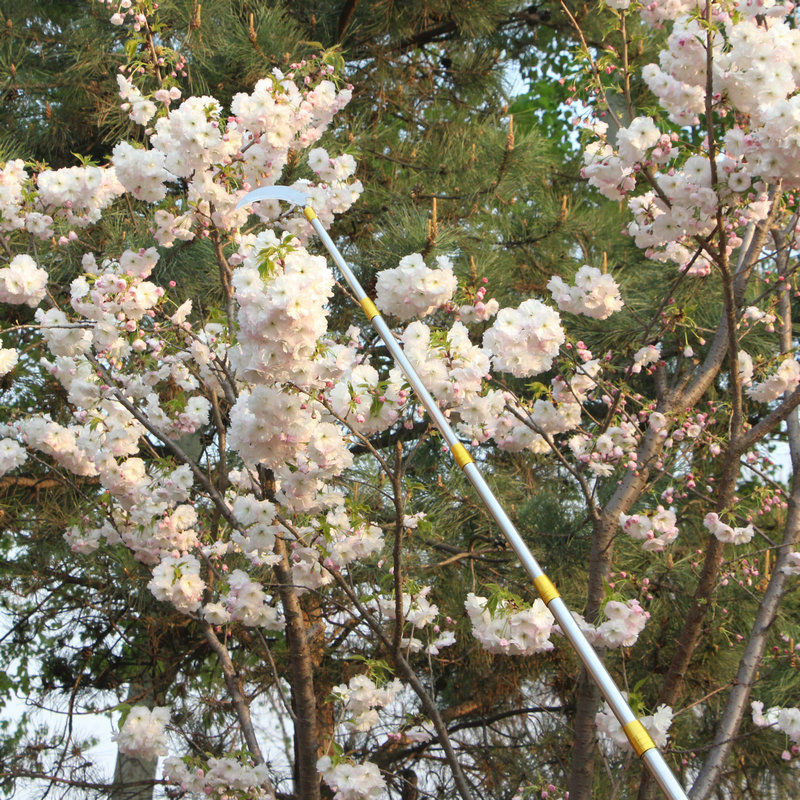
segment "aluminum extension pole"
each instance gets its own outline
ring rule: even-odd
[[[584,635],[555,587],[536,560],[486,482],[466,449],[461,443],[434,399],[425,387],[375,305],[366,293],[303,195],[291,189],[276,186],[257,189],[245,196],[239,203],[239,207],[261,199],[283,199],[303,206],[304,214],[338,266],[365,313],[414,390],[419,400],[439,429],[453,456],[483,501],[531,578],[538,594],[551,612],[620,723],[632,747],[647,767],[668,800],[688,800],[687,796],[643,725],[636,717],[595,651]]]

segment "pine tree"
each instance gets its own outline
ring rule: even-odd
[[[120,132],[137,135],[119,106],[115,76],[119,64],[155,48],[186,53],[186,92],[215,94],[224,104],[268,71],[323,52],[356,87],[355,98],[328,136],[356,157],[366,192],[354,210],[338,221],[333,233],[371,294],[376,271],[394,266],[408,252],[452,256],[469,289],[458,302],[469,302],[481,288],[511,306],[532,294],[542,294],[551,275],[570,277],[583,262],[610,269],[622,284],[634,312],[650,308],[662,289],[630,243],[620,235],[622,211],[580,185],[576,142],[563,101],[571,98],[569,70],[562,90],[551,72],[572,67],[562,54],[575,44],[570,22],[554,7],[523,8],[512,2],[378,2],[237,4],[162,2],[152,40],[109,28],[104,6],[45,2],[4,12],[1,58],[7,86],[3,108],[2,153],[61,166],[74,163],[74,152],[102,161]],[[206,646],[182,617],[161,617],[147,592],[131,597],[125,588],[141,567],[132,561],[98,563],[97,580],[107,579],[101,611],[86,610],[83,596],[97,586],[76,584],[61,532],[90,505],[102,502],[102,492],[88,481],[65,488],[34,468],[24,479],[2,483],[6,501],[3,588],[15,631],[6,646],[8,657],[43,667],[39,684],[22,669],[6,688],[62,698],[107,690],[122,700],[180,703],[188,675],[202,674],[211,697],[223,686]],[[567,782],[571,733],[562,726],[572,716],[578,663],[560,650],[552,656],[509,660],[467,646],[452,650],[434,688],[447,723],[461,733],[470,776],[490,797],[511,797],[520,789]],[[465,593],[498,586],[530,602],[532,590],[461,475],[441,461],[441,442],[421,424],[372,437],[372,444],[405,471],[408,512],[426,511],[427,520],[402,545],[410,573],[436,572],[441,601],[454,618],[462,618]],[[491,482],[574,609],[585,604],[592,527],[571,476],[550,457],[497,453],[477,447]],[[650,663],[633,662],[625,652],[608,657],[613,673],[626,676],[637,703],[651,709],[659,693],[653,674],[663,670],[666,647],[681,622],[673,607],[693,585],[691,537],[671,562],[659,563],[653,586],[653,624],[636,650],[652,654]],[[682,717],[674,737],[690,748],[712,728],[720,674],[733,666],[722,626],[703,643],[690,692],[695,699],[710,695],[708,714],[697,725]],[[206,296],[211,307],[222,295],[211,241],[199,240],[163,252],[158,276]],[[691,289],[678,285],[665,340],[665,358],[676,358],[719,308],[720,297],[693,298]],[[379,765],[397,775],[393,789],[407,797],[417,785],[451,790],[445,773],[430,765],[425,747],[386,747]],[[647,329],[634,314],[586,327],[586,343],[594,353],[632,354]],[[318,713],[324,730],[332,729],[327,693],[353,671],[346,652],[313,640]],[[188,696],[182,710],[186,738],[198,752],[221,753],[229,742],[214,704],[199,709]],[[290,657],[281,643],[242,639],[231,644],[246,659],[248,685],[275,686],[270,657],[283,675]],[[146,242],[144,216],[135,206],[118,210],[103,227],[91,231],[93,248]],[[397,510],[387,505],[373,462],[362,457],[353,472],[364,508],[390,528]],[[748,768],[765,797],[785,780],[747,742],[737,754],[754,756]],[[644,560],[639,548],[621,542],[615,555],[617,569],[638,575]],[[603,15],[575,10],[591,46],[603,46]],[[336,615],[335,606],[312,596],[302,602],[307,624]],[[516,64],[532,90],[509,107],[505,87]],[[775,662],[779,704],[796,686],[792,669]],[[544,391],[551,374],[532,384],[512,380],[510,387],[530,399]],[[70,634],[47,627],[65,607],[74,609]],[[746,593],[737,598],[736,619],[743,624],[753,614]],[[35,405],[52,394],[52,387],[37,385],[23,404]],[[657,390],[647,376],[630,382],[649,401]],[[81,267],[67,256],[57,267],[66,283]],[[614,792],[601,769],[594,772],[597,797]],[[335,309],[336,320],[360,320],[352,306],[341,302]],[[700,518],[686,521],[697,539],[702,535]],[[636,777],[629,777],[621,790],[633,797]],[[666,476],[652,485],[653,496],[667,488]],[[382,655],[365,642],[363,659]],[[289,165],[286,183],[297,177],[299,166]],[[12,598],[22,591],[30,597],[23,605]],[[719,386],[708,391],[710,400],[725,390]],[[166,455],[153,447],[153,461]],[[755,497],[763,486],[747,486]]]
[[[192,93],[210,92],[225,102],[274,66],[281,68],[322,48],[346,63],[345,72],[356,87],[356,96],[333,135],[356,156],[367,192],[358,208],[338,225],[337,238],[369,287],[370,275],[416,249],[428,255],[457,254],[458,270],[472,276],[473,293],[487,277],[492,293],[505,300],[540,289],[567,256],[573,236],[582,229],[587,239],[597,220],[571,199],[572,176],[557,179],[558,156],[534,130],[520,130],[506,111],[506,42],[544,19],[509,2],[475,3],[455,9],[448,4],[339,3],[232,8],[225,3],[160,4],[163,46],[179,39],[188,55],[186,83]],[[125,41],[106,21],[108,13],[102,6],[39,3],[31,9],[14,8],[5,19],[4,61],[9,77],[3,147],[6,154],[68,166],[78,151],[102,162],[116,136],[132,128],[119,107],[115,77]],[[59,694],[78,682],[81,690],[115,690],[122,701],[136,695],[136,686],[153,685],[151,704],[180,695],[181,673],[198,669],[198,662],[174,660],[184,645],[174,632],[165,640],[142,595],[122,655],[112,654],[110,639],[101,627],[93,640],[80,612],[80,594],[75,597],[77,640],[93,642],[90,661],[49,640],[43,651],[25,651],[31,663],[43,662],[47,692]],[[429,543],[410,550],[412,562],[432,565],[471,550],[477,540],[489,551],[498,547],[497,535],[460,480],[439,462],[435,440],[426,440],[410,468],[409,478],[423,486],[440,480],[453,488],[450,502],[419,488],[414,506],[431,512]],[[465,667],[441,676],[438,690],[448,703],[447,719],[468,729],[479,726],[489,712],[523,706],[531,664],[500,665],[497,659],[471,655]],[[163,254],[160,277],[195,287],[202,280],[212,301],[219,290],[214,275],[201,267],[211,261],[209,244],[201,241]],[[82,502],[96,502],[97,488],[82,486],[68,513],[59,487],[48,490],[55,525],[31,542],[52,572],[55,560],[68,576],[70,556],[59,543],[61,519],[79,516]],[[497,793],[511,791],[528,780],[526,766],[512,768],[500,741],[485,748],[478,769],[497,773]],[[135,244],[144,232],[135,216],[121,211],[111,227],[95,232],[96,242]],[[524,466],[528,491],[555,478],[548,467],[529,469],[516,457],[495,465],[497,486]],[[40,595],[31,587],[32,605],[14,611],[44,631],[50,605],[64,602],[60,591],[38,608]],[[319,706],[344,669],[334,655],[320,656]],[[24,511],[13,526],[19,531],[30,525],[24,512],[43,499],[17,488],[8,498]],[[213,712],[192,723],[194,739],[213,751]],[[420,429],[385,437],[388,453],[401,437],[407,455],[419,439]],[[124,587],[136,564],[103,565],[100,574],[116,571],[115,587]],[[460,558],[450,562],[454,598],[464,596]],[[67,262],[62,267],[65,282],[81,267]],[[491,685],[477,704],[472,700],[476,687]],[[527,492],[515,492],[527,510],[531,504]],[[41,42],[60,42],[42,57]],[[519,593],[530,594],[513,567]],[[391,767],[400,753],[388,754],[383,766]],[[129,605],[124,592],[108,602]],[[19,588],[19,576],[9,576],[9,587]],[[453,515],[454,504],[472,511]],[[338,314],[349,317],[354,311],[345,305]],[[274,654],[281,670],[286,654]],[[501,552],[499,566],[509,561]]]

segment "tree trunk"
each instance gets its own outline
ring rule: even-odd
[[[152,800],[157,767],[157,759],[146,761],[130,757],[118,751],[116,761],[113,783],[108,795],[110,800]]]
[[[281,557],[281,563],[274,566],[279,592],[286,621],[285,633],[289,652],[291,693],[293,710],[295,715],[295,792],[299,800],[320,800],[320,780],[316,767],[319,749],[319,740],[317,714],[317,700],[314,689],[314,671],[308,639],[309,632],[305,623],[303,611],[296,591],[292,585],[292,577],[285,542],[278,537],[274,551]]]

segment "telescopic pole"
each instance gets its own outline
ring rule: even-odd
[[[273,186],[255,189],[239,201],[238,208],[263,199],[281,199],[302,207],[305,216],[336,263],[367,317],[379,335],[443,437],[458,465],[464,472],[500,528],[530,577],[539,595],[556,620],[621,725],[633,749],[646,765],[668,800],[688,800],[687,796],[643,725],[636,717],[599,657],[584,635],[555,587],[538,563],[502,507],[465,448],[461,443],[435,400],[425,387],[372,300],[368,296],[302,193],[287,187]]]

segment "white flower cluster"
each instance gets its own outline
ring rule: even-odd
[[[633,119],[631,123],[627,128],[621,127],[617,133],[617,145],[620,156],[626,164],[641,162],[649,151],[659,144],[659,151],[651,154],[654,160],[660,160],[670,152],[671,145],[667,136],[667,142],[662,142],[662,134],[656,126],[652,118],[641,116]]]
[[[655,552],[663,551],[665,547],[675,541],[678,535],[679,531],[676,525],[676,513],[671,509],[666,509],[659,505],[654,513],[650,515],[643,513],[631,515],[620,514],[619,523],[623,530],[634,539],[642,542],[642,549],[646,551]]]
[[[673,720],[674,713],[671,707],[661,704],[653,715],[639,717],[640,721],[652,738],[657,748],[662,748],[666,745],[669,738],[668,732]],[[626,752],[632,750],[629,741],[619,722],[606,702],[595,717],[595,723],[599,731],[606,737],[618,748]]]
[[[343,154],[337,157],[331,157],[324,148],[314,148],[308,152],[308,163],[310,167],[322,180],[327,182],[344,181],[351,177],[356,172],[356,161],[350,154]]]
[[[613,200],[622,200],[628,192],[635,188],[635,183],[632,166],[626,165],[624,161],[616,155],[612,146],[598,140],[588,144],[583,152],[584,165],[581,170],[581,176],[587,180],[590,185],[594,186],[606,197]],[[605,128],[605,123],[599,123]]]
[[[196,511],[188,504],[182,507],[178,505],[188,500],[193,477],[187,464],[174,470],[161,472],[155,471],[153,476],[147,475],[136,463],[137,459],[128,459],[133,462],[131,474],[135,488],[118,500],[121,507],[114,508],[113,525],[107,522],[96,531],[83,531],[83,538],[87,541],[105,539],[110,546],[121,541],[134,552],[136,559],[151,566],[158,565],[167,552],[164,547],[169,547],[169,555],[175,556],[173,544],[197,547],[197,533],[193,528],[196,518]],[[175,594],[183,606],[187,598],[181,590]],[[173,513],[168,512],[177,505]]]
[[[602,362],[598,359],[592,358],[591,352],[587,349],[579,350],[583,363],[576,365],[574,373],[568,383],[560,376],[556,376],[552,382],[554,399],[564,403],[583,403],[600,387],[596,379],[602,371]]]
[[[539,399],[534,402],[529,415],[532,422],[540,431],[551,436],[566,432],[577,427],[580,423],[581,407],[570,392],[562,392],[562,402],[556,403],[547,400]]]
[[[84,227],[99,221],[102,212],[118,197],[124,193],[124,189],[113,168],[102,168],[94,166],[78,167],[64,167],[57,170],[44,170],[37,176],[38,199],[39,207],[45,209],[51,214],[63,217],[66,221],[79,227]],[[49,228],[52,221],[48,214],[46,219],[40,215],[35,218],[35,226],[42,229],[35,232],[39,235]],[[26,227],[30,227],[29,223],[26,219]]]
[[[167,183],[181,178],[187,181],[192,214],[180,213],[178,208],[162,208],[156,222],[159,243],[168,247],[176,239],[193,239],[193,216],[210,218],[216,226],[228,230],[244,223],[248,211],[235,209],[238,197],[252,185],[277,181],[287,161],[290,150],[300,150],[318,140],[334,115],[352,97],[349,88],[337,92],[333,83],[325,79],[301,88],[277,69],[270,77],[257,81],[252,94],[238,93],[231,102],[231,117],[226,118],[219,103],[212,97],[189,97],[174,108],[169,105],[180,97],[179,89],[158,90],[152,99],[141,92],[128,77],[117,76],[123,107],[137,124],[149,123],[157,108],[154,99],[163,103],[166,113],[155,120],[148,147],[136,147],[127,142],[118,143],[112,154],[113,170],[106,170],[115,182],[107,194],[126,190],[146,202],[160,202],[167,196]],[[310,196],[318,216],[327,227],[335,214],[349,209],[362,190],[360,182],[351,180],[356,165],[351,156],[321,159],[321,153],[313,151],[312,163],[321,166],[320,177],[330,183],[316,185],[300,181],[295,186]],[[273,221],[281,214],[275,202],[256,203],[256,212],[266,221]],[[306,221],[292,220],[285,227],[305,238],[308,234]],[[219,180],[219,164],[236,173],[236,180],[226,184]],[[230,185],[242,185],[242,190],[229,191]]]
[[[654,345],[648,345],[639,349],[634,355],[631,372],[635,374],[640,373],[642,369],[658,362],[661,358],[661,342]]]
[[[431,591],[431,586],[425,586],[413,593],[402,592],[402,610],[404,623],[411,626],[412,632],[401,639],[401,646],[411,652],[424,652],[435,657],[443,649],[456,643],[455,634],[450,630],[443,630],[440,625],[441,619],[438,606],[430,602],[427,597]],[[380,611],[385,617],[392,620],[396,619],[396,604],[394,595],[377,597],[377,604]],[[426,641],[419,637],[425,635]],[[452,622],[447,618],[446,623]]]
[[[598,476],[607,476],[612,474],[616,465],[625,458],[632,456],[639,440],[639,432],[635,424],[627,420],[620,420],[619,424],[610,426],[596,438],[589,435],[580,433],[573,436],[569,439],[568,444],[574,456],[579,461],[586,464],[588,469]]]
[[[445,256],[437,256],[437,269],[431,269],[426,266],[421,254],[415,253],[402,258],[398,267],[381,271],[377,274],[376,291],[376,305],[382,311],[392,314],[401,320],[406,320],[427,315],[450,301],[457,287],[457,279],[454,274],[452,262]]]
[[[276,608],[267,604],[265,594],[260,584],[251,580],[250,576],[243,570],[235,569],[227,576],[228,590],[220,599],[219,603],[208,603],[203,608],[203,616],[207,622],[217,625],[233,622],[240,622],[249,627],[261,627],[267,630],[281,630],[285,626]]]
[[[643,631],[650,614],[644,610],[635,598],[626,602],[611,600],[606,603],[603,609],[606,620],[596,629],[599,640],[608,647],[630,647],[634,645],[639,635]]]
[[[386,786],[377,765],[371,762],[365,762],[361,764],[354,764],[344,761],[334,764],[329,756],[324,756],[317,761],[317,768],[326,784],[334,791],[334,800],[378,800],[385,791]]]
[[[782,565],[781,570],[784,574],[791,575],[800,575],[800,552],[793,551],[788,553],[787,553],[784,564]]]
[[[605,319],[623,307],[623,303],[618,286],[611,275],[603,273],[595,267],[584,265],[575,273],[575,286],[569,286],[558,276],[552,276],[547,286],[560,310],[575,314],[582,314],[595,319]]]
[[[488,609],[489,599],[469,593],[465,602],[465,608],[472,624],[472,633],[484,649],[493,653],[512,655],[528,655],[552,649],[553,645],[549,640],[554,624],[554,618],[541,599],[537,598],[529,608],[520,608],[504,599],[499,601],[493,613]]]
[[[10,438],[0,438],[0,476],[1,476],[23,464],[27,459],[27,451],[18,442]]]
[[[406,355],[426,387],[443,406],[459,406],[464,399],[481,391],[483,378],[488,376],[490,368],[489,357],[477,346],[472,344],[467,328],[457,320],[446,334],[433,334],[430,328],[418,320],[408,325],[401,337]]]
[[[378,371],[369,364],[358,364],[347,370],[326,394],[327,399],[333,412],[353,429],[363,435],[368,435],[388,428],[398,420],[402,409],[408,397],[408,392],[403,388],[405,380],[398,367],[390,370],[387,381],[381,381]]]
[[[21,159],[14,159],[6,162],[0,169],[0,230],[9,231],[25,228],[26,221],[21,209],[23,197],[23,185],[28,181],[28,176],[25,170],[25,162]]]
[[[480,288],[473,304],[465,304],[458,307],[458,316],[460,320],[466,324],[473,324],[485,321],[494,316],[499,310],[499,303],[494,297],[484,302],[483,288]]]
[[[573,617],[589,642],[594,645],[608,648],[631,647],[636,643],[639,635],[644,629],[650,614],[644,610],[635,598],[625,602],[610,600],[606,603],[603,609],[605,620],[596,627],[587,622],[584,617],[576,612],[572,612]],[[560,628],[556,630],[561,633]]]
[[[496,320],[483,336],[483,348],[492,359],[494,369],[509,372],[517,377],[528,377],[548,370],[565,340],[558,313],[537,299],[525,300],[517,309],[504,308],[499,311]]]
[[[64,312],[56,308],[46,310],[37,309],[35,317],[40,326],[39,331],[44,339],[49,351],[56,356],[65,356],[72,357],[86,353],[92,345],[92,332],[85,323],[71,323]]]
[[[366,523],[354,523],[344,507],[333,509],[326,514],[324,523],[318,520],[313,522],[321,528],[321,534],[316,544],[325,556],[325,564],[338,570],[359,559],[365,559],[377,552],[383,547],[384,540],[382,531],[379,526]]]
[[[352,90],[346,87],[337,93],[334,83],[328,80],[322,80],[310,90],[302,90],[279,70],[275,69],[270,77],[257,81],[252,94],[241,93],[234,96],[230,109],[237,117],[237,122],[276,150],[282,151],[294,145],[304,148],[318,140],[336,113],[348,103],[352,96]]]
[[[778,731],[785,734],[795,743],[800,743],[800,708],[792,707],[785,708],[776,706],[768,709],[765,714],[763,701],[752,701],[751,706],[753,723],[759,727],[773,727]]]
[[[0,269],[0,302],[18,305],[25,304],[31,307],[37,306],[45,296],[48,277],[47,271],[37,266],[36,262],[29,256],[25,254],[20,254],[13,257],[8,266]]]
[[[720,542],[735,544],[743,544],[748,542],[754,537],[754,529],[752,524],[742,527],[733,528],[721,521],[718,514],[714,512],[709,512],[704,518],[704,525],[708,531],[714,535]]]
[[[17,435],[28,448],[39,450],[51,457],[59,464],[74,474],[82,476],[96,476],[98,472],[91,454],[101,445],[102,440],[87,426],[78,425],[66,427],[55,422],[47,415],[33,416],[20,420],[15,424],[13,433]]]
[[[273,553],[277,529],[273,522],[275,518],[276,510],[274,504],[267,500],[260,500],[252,495],[237,495],[231,502],[232,511],[237,521],[244,530],[244,534],[238,530],[232,532],[231,539],[252,562],[257,565],[269,563],[276,557]]]
[[[553,436],[579,426],[581,414],[581,404],[598,385],[594,379],[600,370],[600,362],[591,359],[591,353],[583,351],[590,360],[579,367],[575,375],[567,382],[558,375],[552,379],[552,400],[539,399],[530,404],[523,404],[510,393],[489,389],[480,393],[468,393],[457,407],[459,415],[458,430],[476,445],[493,437],[500,449],[514,452],[528,450],[535,453],[546,453],[551,449],[545,438],[532,427],[517,416],[527,417],[530,423],[541,432]]]
[[[186,614],[194,612],[200,607],[205,584],[200,575],[200,561],[192,555],[177,556],[171,555],[165,555],[153,571],[153,576],[147,585],[151,592],[157,599],[171,603],[180,611]]]
[[[190,241],[196,237],[193,228],[193,218],[189,212],[178,215],[174,214],[164,209],[157,209],[153,216],[153,236],[160,246],[167,248],[173,247],[175,241]]]
[[[426,586],[419,591],[412,594],[404,592],[402,594],[402,609],[404,621],[415,628],[420,629],[434,622],[439,612],[438,606],[429,602],[426,597],[431,591],[432,587]],[[378,604],[382,613],[389,619],[395,619],[396,615],[395,596],[378,597]]]
[[[236,758],[209,758],[203,766],[190,767],[182,759],[175,757],[165,759],[163,767],[165,780],[177,786],[191,797],[206,799],[209,795],[228,796],[230,792],[244,792],[248,800],[266,800],[274,796],[269,781],[269,769],[266,764],[253,765],[247,764]]]
[[[238,253],[243,265],[234,271],[232,280],[238,307],[238,347],[232,352],[233,364],[242,379],[255,383],[290,380],[297,384],[310,383],[314,377],[312,361],[319,340],[327,331],[327,316],[325,307],[332,294],[334,279],[324,257],[311,255],[290,235],[280,239],[269,229],[255,236],[243,237]]]
[[[761,383],[756,383],[746,389],[746,394],[756,402],[768,403],[777,399],[787,392],[793,391],[800,382],[800,363],[795,359],[790,357],[784,359],[773,374]],[[740,369],[744,369],[745,377],[747,373],[747,363],[746,358],[740,365]],[[752,360],[749,367],[752,371]]]
[[[300,396],[275,386],[257,385],[250,392],[242,391],[231,411],[231,423],[229,431],[229,445],[238,451],[246,464],[262,464],[275,471],[280,484],[279,501],[293,509],[311,510],[315,506],[318,491],[322,488],[320,482],[339,474],[352,463],[352,457],[342,432],[334,423],[321,421],[325,410]]]
[[[120,752],[133,758],[137,758],[143,761],[150,761],[167,754],[167,744],[165,728],[170,718],[170,710],[166,707],[156,707],[151,710],[144,706],[134,706],[129,712],[121,729],[112,739],[117,742]]]
[[[99,547],[104,538],[108,544],[115,544],[123,541],[111,523],[106,522],[99,528],[84,529],[80,526],[72,526],[66,530],[63,536],[72,551],[85,555],[92,553]]]
[[[762,220],[769,211],[770,202],[765,193],[765,183],[780,179],[785,189],[800,185],[800,45],[800,34],[788,17],[787,6],[769,1],[742,0],[716,9],[712,50],[713,70],[711,80],[720,115],[734,116],[740,121],[726,132],[716,157],[716,185],[712,185],[708,150],[684,154],[677,132],[661,132],[650,117],[637,117],[617,134],[616,149],[605,138],[607,125],[596,122],[593,128],[598,137],[584,151],[583,175],[608,198],[621,199],[632,192],[644,166],[659,185],[628,201],[634,217],[627,230],[649,258],[676,263],[691,276],[709,275],[712,266],[708,255],[696,252],[692,237],[710,235],[719,201],[737,209],[739,225]],[[645,23],[657,26],[674,21],[658,63],[645,66],[641,76],[673,122],[680,126],[696,124],[704,112],[707,77],[706,30],[696,16],[696,4],[687,0],[670,0],[644,4],[640,10]],[[734,232],[727,238],[730,251],[742,242]],[[627,0],[615,0],[615,7]]]
[[[335,686],[331,692],[334,697],[344,705],[345,725],[349,731],[365,732],[375,727],[379,721],[378,709],[388,706],[403,688],[403,684],[396,679],[379,688],[366,674],[359,674],[350,679],[348,683]]]
[[[113,149],[112,156],[115,173],[125,190],[138,199],[152,203],[159,202],[165,198],[167,193],[166,182],[172,177],[165,167],[165,155],[160,151],[136,147],[127,142],[118,142]]]

